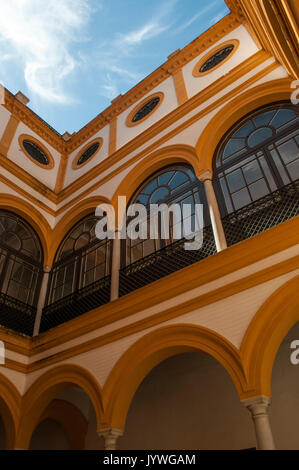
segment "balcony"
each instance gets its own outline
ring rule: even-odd
[[[298,215],[299,211],[299,180],[298,180],[226,216],[222,220],[228,247],[250,238]],[[215,244],[211,225],[204,228],[202,249],[191,251],[184,250],[184,240],[179,240],[121,269],[119,275],[119,297],[123,296],[140,288],[212,255],[216,253]],[[107,276],[45,307],[42,313],[40,332],[44,332],[109,302],[111,278]],[[34,307],[28,305],[5,294],[0,293],[0,324],[5,327],[28,336],[32,336],[36,311]]]
[[[10,329],[28,336],[32,336],[36,312],[36,308],[33,307],[25,303],[6,294],[0,293],[0,325]]]

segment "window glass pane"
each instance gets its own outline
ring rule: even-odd
[[[226,183],[224,178],[222,178],[221,177],[220,182],[224,197],[226,206],[228,213],[229,213],[233,211],[233,207],[230,199],[229,194]]]
[[[152,204],[156,204],[166,199],[169,194],[169,188],[164,186],[156,189],[152,194],[150,198],[150,203]]]
[[[299,149],[296,142],[293,139],[289,141],[279,146],[278,145],[278,150],[285,164],[287,164],[296,159],[299,157]]]
[[[296,119],[296,115],[294,111],[285,109],[280,109],[274,118],[271,123],[271,125],[277,129],[288,122],[289,122],[289,125],[292,125],[292,120]]]
[[[258,115],[252,119],[256,127],[264,126],[268,125],[275,114],[276,112],[276,110],[271,110]]]
[[[290,180],[286,172],[279,156],[276,150],[272,149],[270,153],[271,153],[272,156],[277,168],[281,178],[282,178],[284,184],[289,184],[290,182]]]
[[[233,194],[232,197],[235,209],[236,210],[250,203],[251,201],[247,188],[245,188]]]
[[[288,170],[291,178],[294,181],[299,178],[299,159],[289,164],[287,167]]]
[[[226,176],[227,182],[231,191],[233,192],[238,190],[244,186],[245,186],[245,182],[241,172],[240,169],[238,170],[236,170]]]
[[[248,146],[250,147],[254,147],[260,144],[266,140],[270,138],[271,138],[273,133],[271,128],[263,127],[256,130],[249,136],[248,141]]]
[[[174,174],[174,171],[169,171],[159,175],[158,179],[159,181],[160,186],[161,185],[167,185]]]
[[[264,156],[259,158],[259,161],[262,167],[266,178],[269,185],[271,189],[271,191],[275,191],[277,188],[277,186],[273,178],[268,166],[267,161],[266,163],[265,158]]]
[[[250,121],[249,121],[240,128],[233,136],[234,138],[243,137],[247,137],[254,129],[253,123]]]
[[[254,183],[249,186],[251,196],[253,200],[256,200],[264,196],[269,193],[269,191],[266,184],[264,180],[262,179],[263,180],[258,180],[258,181]]]
[[[245,139],[230,139],[226,146],[224,151],[223,156],[224,159],[245,147]]]
[[[264,177],[263,176],[257,161],[256,160],[242,167],[243,172],[246,180],[248,184],[253,182],[260,178]]]

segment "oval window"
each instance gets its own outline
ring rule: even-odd
[[[40,164],[48,166],[50,162],[48,157],[41,147],[37,144],[34,142],[30,140],[24,139],[22,143],[24,148],[26,151],[30,156],[32,158],[37,162]]]
[[[233,50],[235,46],[232,44],[221,49],[217,52],[214,54],[202,64],[199,70],[200,74],[208,71],[215,67],[223,61],[230,55]]]
[[[154,110],[159,103],[160,101],[160,97],[158,96],[151,99],[140,108],[135,114],[132,119],[132,122],[135,123],[141,120]]]
[[[89,160],[97,151],[100,145],[100,142],[95,142],[86,149],[80,156],[77,161],[77,166],[81,165]]]

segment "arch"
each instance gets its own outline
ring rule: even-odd
[[[240,350],[241,358],[250,381],[254,386],[256,395],[262,395],[271,396],[271,383],[272,371],[277,352],[281,343],[288,332],[299,320],[299,304],[297,295],[298,289],[299,275],[287,282],[279,288],[265,301],[256,314],[250,324],[243,339]]]
[[[102,391],[100,385],[91,373],[82,367],[71,364],[56,367],[46,372],[35,381],[27,391],[24,396],[22,402],[22,412],[20,422],[19,431],[17,437],[17,447],[23,449],[28,449],[30,444],[31,437],[33,432],[40,420],[43,413],[52,401],[66,388],[71,385],[76,385],[82,388],[89,397],[94,407],[97,419],[98,430],[102,421],[103,410],[102,405]]]
[[[51,243],[52,233],[52,229],[47,221],[43,215],[33,206],[25,200],[13,195],[3,194],[0,197],[0,205],[1,209],[5,209],[20,216],[29,223],[36,232],[40,240],[42,247],[43,251],[43,255],[44,265],[47,266],[49,262],[49,248]]]
[[[66,433],[70,443],[71,450],[83,450],[85,446],[85,440],[88,428],[88,422],[79,409],[71,403],[65,400],[55,399],[47,407],[41,417],[38,424],[47,419],[53,420],[57,422],[62,426]]]
[[[2,374],[0,374],[0,415],[3,421],[5,430],[6,444],[6,449],[15,449],[15,443],[16,435],[19,423],[21,400],[21,395],[13,384]]]
[[[95,211],[95,208],[101,203],[111,204],[111,201],[107,198],[103,196],[94,196],[81,201],[72,207],[65,213],[56,226],[53,232],[52,238],[52,242],[49,251],[49,259],[52,266],[58,248],[66,235],[73,226],[82,219],[93,211]]]
[[[237,348],[216,332],[200,326],[184,324],[178,324],[160,328],[145,335],[129,348],[117,362],[110,374],[103,390],[103,399],[105,411],[105,421],[111,428],[124,429],[127,415],[133,397],[138,387],[147,374],[158,364],[169,357],[182,353],[199,350],[210,355],[223,365],[232,379],[241,398],[246,394],[248,386]]]
[[[130,171],[119,185],[112,198],[112,204],[115,209],[116,217],[117,215],[117,204],[119,196],[126,196],[128,202],[136,190],[144,181],[161,168],[174,164],[183,163],[191,165],[197,177],[199,173],[199,165],[195,150],[193,147],[186,145],[172,145],[160,149],[144,158],[135,166]]]
[[[226,133],[236,122],[247,114],[264,105],[283,100],[289,100],[291,92],[291,81],[288,77],[283,79],[273,80],[259,85],[246,91],[229,102],[223,107],[219,111],[211,120],[202,133],[197,142],[196,147],[196,151],[199,161],[199,174],[205,173],[206,171],[213,172],[213,160],[215,152],[220,141]]]

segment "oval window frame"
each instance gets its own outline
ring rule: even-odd
[[[232,57],[237,51],[241,42],[237,39],[233,39],[223,42],[215,47],[203,56],[196,64],[193,69],[192,74],[196,78],[204,76],[213,72],[227,61],[231,59]],[[214,55],[221,50],[229,46],[230,45],[235,46],[228,56],[214,67],[204,72],[200,72],[200,69],[205,63],[208,60]]]
[[[101,136],[90,141],[83,146],[77,153],[72,162],[72,168],[73,170],[77,170],[82,168],[93,160],[98,153],[101,149],[103,145],[103,139]],[[91,146],[96,143],[100,143],[98,148],[92,156],[87,160],[81,164],[78,165],[78,161],[83,153]]]
[[[148,96],[136,105],[131,111],[128,115],[126,119],[126,123],[127,127],[133,127],[140,124],[150,117],[161,105],[163,102],[165,96],[163,92],[157,92],[153,94]],[[146,103],[157,97],[161,98],[160,99],[159,103],[145,116],[141,119],[135,122],[132,121],[135,115]]]
[[[54,159],[49,150],[46,146],[33,136],[28,134],[21,134],[18,138],[19,145],[21,150],[23,151],[27,158],[36,165],[45,170],[50,170],[54,168],[55,164],[55,163]],[[34,159],[28,152],[25,148],[23,144],[23,140],[27,140],[31,141],[41,148],[41,149],[45,154],[47,157],[49,162],[48,165],[43,164]]]

